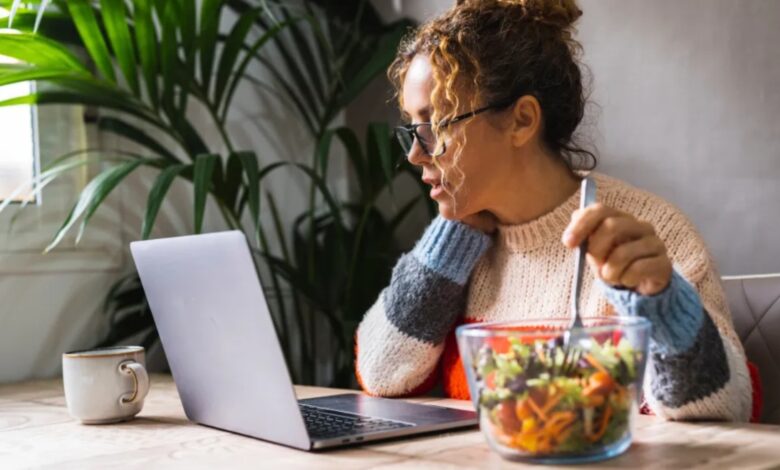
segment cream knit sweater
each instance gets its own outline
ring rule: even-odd
[[[394,396],[412,393],[431,379],[444,350],[445,339],[456,323],[561,316],[569,311],[573,272],[572,253],[561,244],[561,237],[578,205],[578,192],[551,212],[529,223],[513,226],[500,226],[493,237],[443,222],[433,224],[413,252],[403,256],[395,267],[391,283],[366,315],[358,330],[356,367],[362,386],[371,394]],[[723,419],[743,421],[749,418],[751,403],[751,386],[744,353],[734,329],[715,265],[702,239],[688,219],[678,210],[663,199],[610,177],[592,172],[598,188],[597,200],[605,205],[626,212],[651,223],[665,244],[675,268],[675,283],[688,287],[703,314],[690,330],[691,344],[681,351],[665,348],[661,337],[652,346],[644,386],[645,398],[654,413],[670,419]],[[635,292],[619,292],[594,279],[591,269],[586,269],[582,291],[582,311],[588,315],[632,314],[641,300]],[[654,324],[654,330],[661,332],[669,328]],[[656,322],[674,322],[673,316]],[[445,369],[444,375],[461,372]]]

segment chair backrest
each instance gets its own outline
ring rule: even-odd
[[[771,275],[741,276],[723,277],[723,284],[733,318],[735,328],[744,346],[748,359],[758,367],[762,385],[764,406],[761,418],[761,422],[780,424],[780,273]]]

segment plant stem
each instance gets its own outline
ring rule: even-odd
[[[222,215],[228,227],[234,230],[243,230],[242,224],[232,212],[224,203],[219,197],[214,196],[214,200],[216,201]]]
[[[217,129],[219,132],[229,152],[230,153],[234,153],[234,148],[225,128],[224,121],[218,116],[217,111],[209,99],[203,93],[199,87],[193,87],[191,90],[196,98],[205,106],[213,120]]]
[[[226,131],[224,123],[218,116],[214,108],[208,102],[207,107],[224,142],[227,148],[229,153],[234,153],[234,148],[230,139]]]
[[[373,204],[373,200],[371,203],[366,205],[356,230],[355,240],[352,255],[350,259],[350,266],[347,273],[347,280],[345,290],[345,307],[350,309],[352,286],[360,248],[362,241],[363,234],[370,210]]]
[[[311,359],[311,366],[310,373],[311,371],[310,384],[316,384],[317,364],[317,346],[316,342],[317,338],[316,331],[317,331],[316,324],[317,320],[316,311],[313,311],[311,317],[310,341]]]
[[[295,321],[298,331],[299,339],[298,348],[301,355],[301,366],[298,377],[301,382],[304,380],[304,374],[303,370],[307,357],[308,352],[307,351],[303,344],[304,332],[304,327],[302,307],[298,298],[297,292],[293,292],[292,294],[294,301],[294,309]]]
[[[284,303],[284,295],[276,272],[273,266],[269,265],[269,269],[271,276],[272,286],[276,294],[279,315],[279,335],[285,355],[291,363],[292,358],[290,346],[290,331],[287,319],[287,314],[286,307]],[[260,246],[265,254],[270,255],[267,239],[261,225],[256,229],[256,244]]]
[[[284,260],[289,266],[293,266],[292,258],[285,239],[285,236],[275,199],[270,192],[266,192],[266,196],[268,200],[276,231],[276,235],[279,241],[282,254]],[[301,307],[298,295],[292,295],[293,307],[298,324],[302,325],[302,316]]]

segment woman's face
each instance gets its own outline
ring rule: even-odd
[[[447,219],[456,220],[491,208],[499,199],[499,195],[508,180],[507,156],[512,147],[510,133],[501,131],[500,121],[502,117],[490,112],[450,125],[445,136],[446,152],[436,158],[439,167],[416,140],[408,157],[410,163],[422,168],[422,179],[432,187],[430,195],[438,204],[440,214]],[[413,123],[430,122],[432,113],[431,96],[434,86],[434,81],[430,61],[423,55],[417,55],[411,62],[403,84],[402,94],[404,110]],[[456,115],[472,111],[469,107],[471,100],[468,94],[458,94],[463,107],[457,110]],[[493,114],[491,123],[487,118],[487,114]],[[455,161],[455,153],[460,154]]]

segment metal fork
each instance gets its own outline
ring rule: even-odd
[[[575,249],[575,275],[571,298],[572,298],[571,308],[572,320],[567,330],[563,335],[564,356],[557,372],[559,374],[567,374],[572,371],[583,354],[580,343],[587,337],[583,330],[584,326],[581,318],[579,306],[582,280],[587,250],[587,238]],[[595,203],[596,189],[596,183],[589,177],[585,177],[581,184],[580,210]]]

